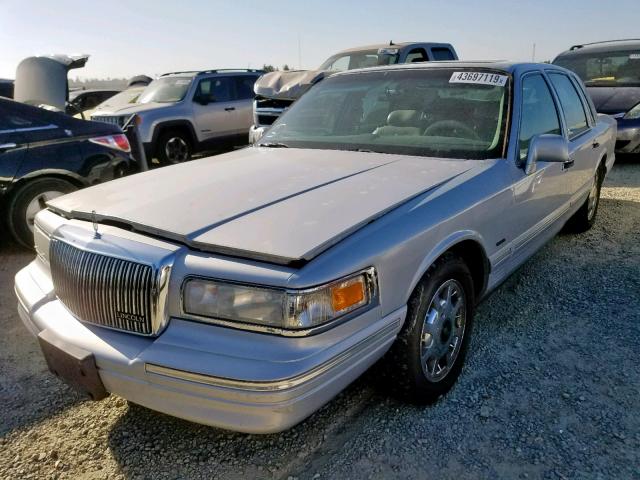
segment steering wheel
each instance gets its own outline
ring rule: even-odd
[[[462,122],[455,120],[442,120],[434,123],[427,128],[423,134],[425,136],[441,136],[447,137],[458,136],[456,135],[451,135],[452,132],[458,131],[463,134],[463,138],[476,140],[480,140],[480,138],[476,132],[470,127]],[[442,132],[442,135],[438,134]]]

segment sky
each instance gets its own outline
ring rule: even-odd
[[[340,50],[356,46],[393,41],[436,41],[453,43],[461,59],[490,59],[531,60],[535,42],[535,60],[550,60],[573,44],[612,39],[640,37],[640,0],[619,0],[612,2],[601,0],[423,0],[365,1],[325,0],[317,2],[300,0],[257,1],[251,0],[220,1],[210,0],[111,0],[107,2],[67,0],[0,0],[0,78],[14,78],[17,64],[24,58],[32,55],[56,53],[89,53],[91,57],[85,68],[71,72],[71,78],[119,78],[142,74],[154,76],[169,71],[220,68],[258,68],[265,64],[315,69],[326,58]]]

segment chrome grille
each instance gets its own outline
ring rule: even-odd
[[[96,115],[95,115],[91,117],[91,121],[97,121],[116,125],[123,128],[126,118],[127,117],[121,116]]]
[[[151,266],[82,250],[60,240],[52,239],[50,245],[50,264],[53,283],[57,297],[79,320],[115,329],[146,335],[153,334],[152,310],[153,306],[153,270]]]

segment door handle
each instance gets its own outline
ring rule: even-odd
[[[594,140],[592,144],[592,146],[594,149],[599,147],[600,145],[600,143],[598,141]]]
[[[228,111],[234,111],[235,109],[235,107],[227,107],[223,110]]]
[[[4,151],[12,149],[17,147],[17,144],[13,143],[6,143],[4,144],[0,144],[0,152],[4,152]]]

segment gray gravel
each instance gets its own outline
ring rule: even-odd
[[[11,276],[32,257],[9,245],[0,246],[0,326],[4,334],[0,339],[0,478],[70,478],[79,479],[122,478],[426,478],[622,478],[640,478],[640,162],[618,163],[607,181],[595,229],[582,235],[559,235],[506,282],[479,309],[466,368],[453,391],[434,406],[417,408],[388,397],[370,373],[304,423],[280,435],[258,436],[231,433],[186,422],[131,405],[114,395],[99,403],[86,402],[47,372],[34,339],[29,336],[16,315]]]

